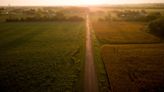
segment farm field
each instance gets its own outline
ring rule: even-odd
[[[162,17],[163,15],[163,8],[159,9],[149,9],[141,8],[137,9],[133,8],[135,7],[122,9],[110,8],[100,8],[102,7],[96,9],[92,8],[91,9],[91,14],[90,12],[91,17],[92,29],[94,32],[91,34],[95,35],[94,43],[95,51],[95,55],[96,59],[95,60],[97,68],[100,87],[104,91],[115,92],[163,92],[164,90],[164,83],[163,85],[164,77],[164,65],[163,60],[164,62],[164,56],[163,51],[164,53],[164,48],[163,39],[150,32],[148,28],[149,23],[154,20],[148,21],[143,21],[147,16],[148,15],[143,15],[143,20],[134,20],[132,19],[139,16],[133,15],[136,11],[140,11],[143,9],[147,12],[147,14],[151,16],[152,13],[160,13]],[[123,11],[127,12],[128,11],[132,13],[132,15],[131,15],[127,13],[127,17],[121,17],[119,16],[118,11]],[[107,81],[105,77],[103,76],[107,76],[108,80]],[[131,21],[129,17],[128,16],[132,17]],[[105,84],[108,82],[108,85]],[[124,16],[124,14],[120,15]],[[104,87],[102,87],[101,83]]]
[[[84,55],[84,49],[85,27],[85,22],[4,22],[0,24],[0,81],[0,91],[5,92],[76,92],[81,90],[81,74],[83,65]]]
[[[144,32],[144,28],[146,24],[141,22],[134,22],[118,21],[119,22],[114,21],[112,22],[93,22],[93,29],[95,32],[97,39],[103,44],[126,44],[126,43],[130,44],[134,43],[138,44],[143,43],[156,43],[160,42],[160,39],[156,37],[155,36],[150,34],[145,31]]]
[[[101,55],[106,67],[111,86],[112,92],[123,92],[121,91],[128,92],[163,92],[164,90],[164,83],[163,85],[164,77],[164,52],[164,46],[163,44],[147,45],[149,44],[143,45],[134,44],[132,45],[127,44],[125,45],[104,45],[102,48]]]
[[[159,92],[164,91],[164,83],[163,85],[164,77],[164,31],[163,33],[164,25],[164,4],[159,5],[143,4],[134,6],[132,5],[111,5],[71,6],[13,6],[7,5],[9,6],[0,6],[0,80],[0,92],[74,92]]]

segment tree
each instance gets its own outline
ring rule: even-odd
[[[161,37],[164,38],[164,17],[157,19],[149,23],[148,28],[149,28],[149,32]]]
[[[151,21],[159,18],[160,16],[161,18],[161,13],[159,12],[152,12],[154,13],[150,13],[146,18],[147,18],[147,21]]]

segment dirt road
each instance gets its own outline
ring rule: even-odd
[[[89,15],[87,15],[86,18],[86,49],[85,64],[85,70],[84,79],[85,77],[84,82],[84,92],[98,92],[98,85],[97,78],[95,70],[94,60],[93,56],[92,45],[92,40],[90,28]]]

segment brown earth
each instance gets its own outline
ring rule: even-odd
[[[92,47],[92,40],[90,28],[89,16],[87,14],[86,21],[86,54],[85,58],[86,56],[85,65],[85,69],[84,73],[85,71],[84,78],[84,92],[98,92],[98,88],[97,75],[96,76],[94,61]]]

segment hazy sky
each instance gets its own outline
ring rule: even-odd
[[[132,3],[164,3],[164,0],[0,0],[0,5],[9,5],[7,4],[14,5],[89,5],[104,4],[124,4],[129,3],[127,4]]]

